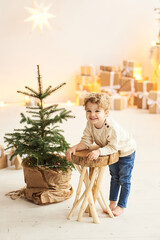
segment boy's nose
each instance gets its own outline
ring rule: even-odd
[[[91,112],[91,116],[95,116],[95,113],[93,112]]]

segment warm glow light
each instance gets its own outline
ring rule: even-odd
[[[28,102],[26,103],[30,102],[30,100],[29,96],[25,96],[25,102]]]
[[[160,63],[158,67],[160,70]]]
[[[141,80],[142,78],[142,68],[140,67],[135,67],[133,73],[134,78],[137,80]]]
[[[134,78],[137,80],[141,80],[141,78],[142,78],[140,74],[134,74]]]
[[[69,99],[66,104],[68,106],[72,106],[73,105],[71,101]]]
[[[43,27],[46,26],[50,29],[51,29],[51,26],[48,20],[48,19],[52,18],[56,17],[55,16],[49,13],[48,12],[51,7],[51,5],[45,6],[44,7],[44,3],[42,3],[38,4],[37,2],[33,1],[34,7],[35,8],[30,8],[26,7],[25,9],[30,13],[31,13],[31,16],[24,21],[27,22],[32,21],[33,23],[32,28],[32,32],[37,26],[42,34],[43,30]]]
[[[25,106],[30,106],[31,102],[31,100],[29,96],[25,96]]]
[[[4,107],[5,104],[4,101],[0,101],[0,107]]]
[[[156,41],[152,41],[152,46],[156,46]]]

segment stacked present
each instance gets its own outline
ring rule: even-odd
[[[7,156],[5,155],[3,146],[0,145],[0,169],[8,167],[7,166]]]
[[[127,95],[128,92],[129,96],[130,105],[137,105],[137,107],[143,109],[147,109],[149,108],[149,104],[148,103],[150,91],[157,90],[157,84],[152,82],[145,78],[142,78],[142,71],[141,64],[140,62],[132,61],[123,61],[123,64],[122,77],[120,81],[120,90],[119,94],[122,95]]]
[[[10,159],[13,154],[14,154],[14,150],[13,148],[9,151],[5,152],[7,151],[4,151],[4,148],[1,144],[0,147],[0,169],[12,166],[14,165],[16,169],[17,170],[22,168],[21,162],[22,164],[22,158],[18,155],[14,156],[10,162]]]
[[[123,64],[122,76],[127,77],[132,77],[138,80],[140,80],[142,75],[142,67],[141,62],[135,61],[129,61],[125,60],[124,59]]]
[[[118,94],[114,94],[111,98],[111,110],[122,110],[127,108],[128,104],[128,98],[125,96],[121,96]]]
[[[101,91],[106,91],[111,93],[112,94],[116,92],[120,87],[120,82],[121,72],[118,70],[115,69],[117,68],[113,66],[109,66],[101,65],[100,68],[101,71],[100,76]]]
[[[136,84],[136,93],[134,98],[135,100],[135,102],[138,108],[147,109],[149,108],[148,103],[148,99],[150,91],[158,89],[157,88],[157,84],[150,81],[138,81]]]
[[[87,92],[106,92],[113,97],[111,97],[111,110],[122,110],[130,106],[136,105],[138,109],[139,108],[144,109],[149,109],[149,113],[160,113],[160,91],[157,91],[157,83],[148,80],[148,78],[142,78],[142,67],[140,62],[134,61],[128,61],[124,60],[123,63],[122,71],[118,70],[116,66],[112,66],[100,65],[100,75],[98,76],[97,72],[97,68],[93,65],[89,65],[81,66],[81,75],[77,76],[76,80],[76,84],[77,104],[81,105],[83,104],[83,100]]]
[[[142,78],[142,70],[141,63],[136,61],[130,61],[124,60],[123,63],[123,68],[121,74],[120,85],[119,94],[122,96],[126,96],[128,99],[128,105],[131,106],[135,104],[134,98],[135,94],[137,81],[141,80]]]
[[[97,73],[97,68],[95,65],[91,65],[91,64],[89,65],[85,65],[81,66],[81,74],[76,76],[76,103],[79,105],[83,105],[83,101],[84,97],[87,93],[88,92],[100,92],[100,86],[99,77]]]
[[[133,99],[134,101],[135,87],[135,81],[133,77],[121,77],[120,82],[120,87],[119,92],[120,96],[126,96],[128,100],[128,105],[131,106],[135,103],[134,102]]]
[[[160,113],[160,91],[158,91],[152,90],[154,91],[150,91],[149,94],[148,98],[149,112],[152,113]]]
[[[128,107],[126,106],[128,105],[126,96],[120,96],[117,92],[119,91],[120,87],[121,71],[117,70],[118,69],[114,66],[109,66],[101,65],[100,68],[101,71],[100,76],[101,91],[109,93],[111,96],[112,94],[111,101],[111,110],[122,110]]]

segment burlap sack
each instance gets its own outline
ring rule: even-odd
[[[71,176],[72,171],[68,169],[68,172],[56,171],[49,169],[45,169],[44,167],[40,167],[32,168],[27,166],[23,164],[24,178],[25,179],[26,187],[17,191],[14,191],[7,194],[8,195],[13,199],[18,199],[16,198],[24,197],[29,200],[39,205],[43,205],[47,204],[60,202],[65,200],[71,197],[73,192],[73,188],[72,187],[69,183]]]

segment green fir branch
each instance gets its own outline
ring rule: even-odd
[[[56,91],[60,88],[66,84],[65,82],[59,85],[53,89],[49,91],[49,95],[50,94]]]
[[[32,97],[38,98],[36,95],[25,92],[21,91],[16,91],[19,93]]]
[[[39,94],[39,100],[40,98],[40,97],[43,91],[42,90],[42,83],[40,74],[39,65],[37,65],[37,69],[38,77],[37,76],[38,80]]]
[[[27,86],[24,87],[29,90],[33,93],[38,97],[39,95],[36,91],[31,88]]]

